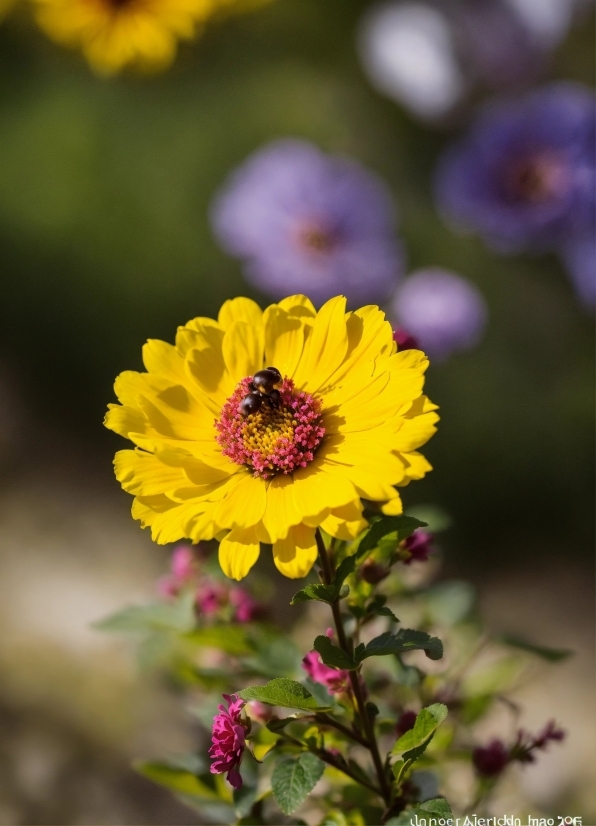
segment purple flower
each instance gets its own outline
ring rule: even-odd
[[[592,308],[596,305],[596,231],[581,237],[572,239],[561,248],[561,255],[579,300],[587,307]]]
[[[424,351],[437,360],[444,360],[454,351],[470,349],[479,342],[487,321],[487,309],[485,301],[478,289],[470,282],[455,274],[439,268],[429,268],[416,272],[406,279],[398,289],[393,301],[393,310],[399,324],[409,331]]]
[[[211,773],[216,774],[227,772],[227,779],[234,788],[238,789],[242,787],[242,779],[238,769],[241,763],[245,746],[245,741],[249,728],[248,722],[241,717],[245,702],[234,695],[223,694],[228,706],[222,704],[218,705],[218,713],[214,718],[212,730],[212,745],[209,750],[209,755],[213,762],[210,768]]]
[[[419,345],[416,339],[406,330],[398,327],[394,332],[393,337],[394,341],[397,343],[399,351],[410,349],[419,349]]]
[[[402,252],[393,230],[394,214],[390,196],[384,184],[372,173],[347,158],[325,154],[311,144],[297,140],[282,140],[273,143],[252,155],[230,178],[215,200],[212,210],[212,223],[216,235],[226,251],[243,260],[246,278],[258,288],[277,298],[294,293],[306,293],[318,304],[339,293],[345,294],[352,304],[380,303],[387,299],[402,271]]]
[[[414,728],[417,717],[417,713],[412,710],[404,710],[401,714],[396,724],[395,731],[396,736],[399,738],[408,731]]]
[[[197,574],[196,559],[192,547],[187,545],[180,545],[175,548],[172,554],[170,565],[170,574],[159,579],[157,583],[157,590],[160,596],[167,598],[172,598],[178,595],[182,589]]]
[[[480,233],[491,247],[504,254],[528,248],[539,249],[556,249],[574,235],[592,230],[595,213],[596,153],[594,140],[595,97],[588,89],[568,83],[558,83],[544,88],[515,102],[490,104],[479,117],[466,137],[448,150],[439,164],[436,179],[436,193],[439,206],[446,218],[463,228]]]
[[[433,534],[422,529],[418,529],[401,543],[400,550],[402,557],[402,562],[407,565],[413,562],[425,562],[434,550],[433,545],[434,538]]]

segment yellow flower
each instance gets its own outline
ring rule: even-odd
[[[220,10],[258,4],[256,0],[35,0],[38,23],[51,38],[64,45],[80,47],[93,68],[102,73],[114,73],[129,65],[147,71],[163,69],[174,60],[178,39],[189,39],[195,35],[197,27]]]
[[[331,299],[317,313],[309,299],[297,294],[263,310],[245,297],[224,302],[217,320],[197,317],[178,329],[175,346],[150,339],[142,350],[146,373],[124,372],[116,379],[115,392],[122,405],[111,405],[104,424],[132,441],[137,449],[120,451],[115,458],[116,477],[135,498],[131,512],[161,545],[188,537],[192,542],[220,538],[219,560],[225,574],[234,579],[244,578],[259,556],[260,543],[271,543],[276,567],[289,578],[305,577],[317,557],[315,530],[318,526],[339,539],[354,539],[366,526],[361,499],[377,501],[385,514],[401,514],[402,504],[396,488],[423,477],[432,467],[417,450],[435,433],[436,407],[421,393],[428,360],[420,350],[397,351],[390,324],[375,305],[346,313],[344,296]],[[275,367],[284,379],[276,382],[277,394],[259,396],[253,413],[240,405],[251,390],[252,377],[266,366]]]

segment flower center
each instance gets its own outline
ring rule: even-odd
[[[263,394],[263,402],[255,412],[243,412],[242,402],[253,390],[253,377],[249,376],[242,380],[224,404],[220,417],[215,423],[217,433],[216,440],[221,447],[223,454],[239,465],[244,465],[253,471],[254,476],[268,479],[280,473],[288,474],[312,461],[317,448],[324,436],[325,430],[321,423],[321,402],[308,393],[295,390],[292,380],[285,377],[278,387],[279,399],[275,404],[268,402],[267,394]]]
[[[337,240],[333,232],[320,225],[313,223],[303,224],[297,234],[298,244],[309,252],[323,254],[331,252],[336,245]]]
[[[510,200],[516,202],[539,203],[545,201],[561,192],[565,185],[565,169],[559,158],[549,153],[543,153],[520,159],[507,170],[504,183],[506,197]]]

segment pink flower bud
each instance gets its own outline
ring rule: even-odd
[[[398,351],[401,351],[411,349],[420,349],[420,346],[415,337],[414,337],[403,328],[397,327],[393,334],[393,338],[398,346]]]
[[[473,750],[472,759],[474,765],[479,775],[486,778],[493,778],[500,775],[511,759],[510,751],[501,740],[494,738],[487,746],[478,746]]]
[[[403,563],[408,565],[415,561],[418,562],[425,562],[434,549],[432,544],[434,540],[433,534],[422,529],[416,529],[413,534],[404,540],[400,545],[400,556]]]
[[[181,582],[187,581],[193,577],[196,572],[196,560],[192,548],[187,545],[179,545],[173,551],[170,565],[173,576]]]

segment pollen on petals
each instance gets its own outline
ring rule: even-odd
[[[241,413],[240,404],[244,397],[250,392],[251,376],[243,379],[223,406],[220,418],[215,423],[217,433],[216,440],[222,448],[223,454],[239,465],[244,465],[251,469],[255,476],[267,479],[279,473],[289,474],[300,467],[304,467],[314,459],[316,449],[325,435],[325,430],[321,423],[321,404],[319,400],[304,391],[296,391],[291,379],[285,378],[279,387],[281,402],[276,410],[264,402],[258,411],[245,416]]]

